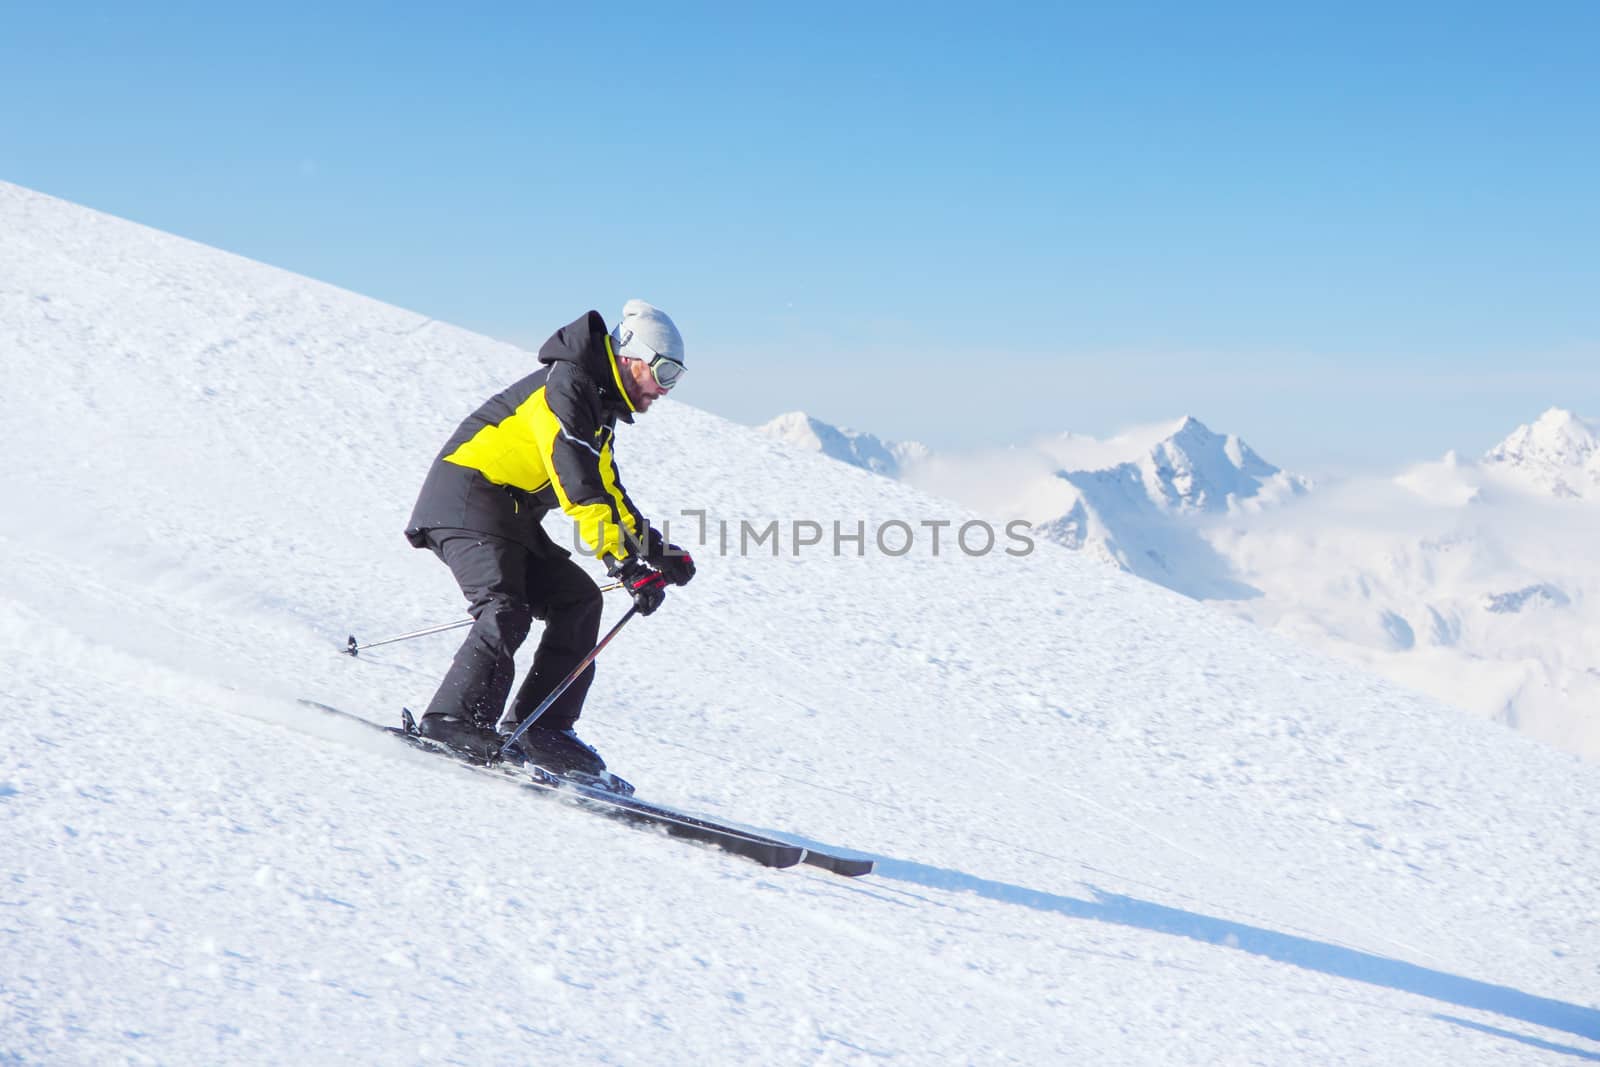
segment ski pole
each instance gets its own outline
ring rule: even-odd
[[[365,644],[359,643],[354,635],[349,635],[346,647],[341,652],[356,658],[361,651],[388,644],[434,634],[473,625],[476,620],[471,618],[399,635]],[[598,587],[602,593],[621,588],[623,583],[619,581]]]
[[[378,646],[416,638],[472,625],[476,620],[470,618],[416,631],[361,645],[353,634],[348,637],[347,646],[340,651],[355,658],[363,650]]]
[[[499,753],[500,759],[507,759],[512,748],[524,733],[539,720],[547,710],[594,661],[605,647],[637,612],[639,608],[634,604],[621,618],[599,641],[593,650],[588,653],[529,716],[522,721],[516,729],[503,743]]]

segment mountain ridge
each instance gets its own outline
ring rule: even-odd
[[[1441,460],[1411,465],[1389,477],[1335,480],[1323,486],[1275,467],[1235,436],[1216,434],[1192,415],[1102,439],[1066,432],[971,459],[931,451],[900,475],[912,484],[962,500],[984,514],[1028,519],[1038,534],[1074,551],[1354,661],[1436,697],[1592,759],[1600,759],[1600,669],[1587,652],[1600,628],[1599,570],[1585,539],[1600,534],[1600,439],[1593,423],[1565,409],[1551,408],[1473,460],[1448,451]]]

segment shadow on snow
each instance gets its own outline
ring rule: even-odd
[[[970,892],[985,898],[1047,912],[1172,935],[1231,948],[1312,971],[1418,995],[1459,1007],[1480,1010],[1600,1041],[1600,1011],[1348,948],[1090,888],[1094,899],[1078,899],[973,876],[966,873],[877,856],[876,876],[936,889]],[[1600,1060],[1596,1054],[1556,1046],[1443,1015],[1435,1017],[1589,1059]]]

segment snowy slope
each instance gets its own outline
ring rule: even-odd
[[[453,641],[427,638],[353,661],[335,653],[349,628],[368,638],[460,614],[448,573],[398,535],[426,462],[461,414],[528,367],[528,355],[422,317],[0,184],[0,502],[0,665],[9,738],[0,762],[0,1062],[672,1062],[1533,1063],[1600,1057],[1600,862],[1592,845],[1600,794],[1596,770],[1113,570],[1044,544],[1029,556],[941,554],[720,553],[716,523],[961,518],[950,504],[671,402],[625,431],[618,448],[630,489],[653,514],[705,507],[713,526],[697,580],[608,649],[583,728],[650,795],[881,856],[880,873],[855,883],[810,871],[779,872],[558,809],[306,712],[304,695],[383,717],[430,694]]]

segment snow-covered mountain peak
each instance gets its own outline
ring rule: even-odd
[[[1185,414],[1174,425],[1171,431],[1167,436],[1174,437],[1189,435],[1212,437],[1216,436],[1201,420],[1190,414]]]
[[[1484,464],[1486,468],[1510,475],[1544,492],[1563,497],[1588,497],[1600,492],[1600,427],[1564,408],[1552,407],[1531,424],[1520,426],[1485,455]]]
[[[1230,579],[1216,554],[1206,545],[1190,519],[1224,515],[1240,507],[1257,510],[1265,504],[1306,492],[1310,483],[1265,461],[1237,436],[1217,434],[1191,414],[1174,421],[1128,431],[1103,441],[1066,434],[1037,442],[1038,449],[1059,461],[1052,482],[1035,487],[1037,505],[1028,509],[1041,535],[1076,550],[1082,549],[1135,574],[1194,597],[1232,599],[1254,595],[1252,590]]]
[[[1225,512],[1232,502],[1254,498],[1269,480],[1283,472],[1259,456],[1235,435],[1218,435],[1193,416],[1185,416],[1171,434],[1156,443],[1139,466],[1143,481],[1153,500],[1171,509],[1207,512]],[[1300,479],[1291,479],[1290,491],[1299,492],[1305,487]]]
[[[793,446],[810,451],[817,451],[851,465],[890,477],[898,477],[907,463],[926,458],[930,454],[926,446],[916,442],[892,442],[871,434],[833,425],[802,412],[798,411],[780,415],[760,427],[760,431]]]
[[[1240,437],[1215,433],[1197,417],[1187,414],[1176,420],[1133,428],[1103,439],[1067,432],[1035,441],[1035,447],[1051,458],[1061,474],[1136,470],[1154,500],[1173,506],[1208,511],[1226,509],[1229,496],[1238,501],[1255,496],[1267,481],[1282,473],[1279,468],[1261,458]],[[1297,487],[1305,487],[1303,479],[1292,479]]]

